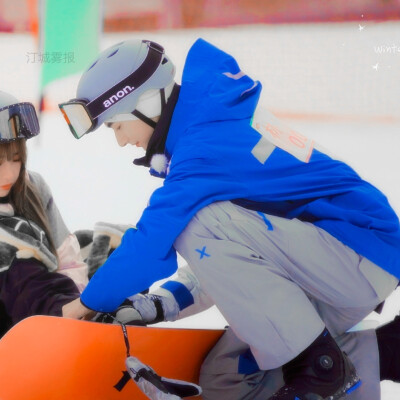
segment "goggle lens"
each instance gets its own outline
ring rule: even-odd
[[[65,119],[68,124],[70,129],[74,136],[78,139],[90,131],[93,126],[93,122],[90,117],[85,107],[82,103],[76,103],[72,102],[68,103],[60,104],[59,107]]]
[[[7,141],[24,138],[27,139],[39,134],[40,130],[35,108],[31,103],[18,103],[0,109],[0,141]]]

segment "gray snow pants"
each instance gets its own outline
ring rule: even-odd
[[[197,277],[204,292],[212,299],[228,322],[236,337],[250,348],[261,370],[273,370],[290,361],[313,342],[326,326],[334,338],[343,336],[343,343],[347,343],[346,331],[355,325],[376,308],[395,288],[398,282],[396,278],[347,247],[325,231],[312,224],[294,219],[290,220],[245,209],[228,202],[218,202],[205,207],[196,214],[174,244],[176,249],[188,263]],[[371,381],[379,382],[379,373],[373,377],[361,376],[366,387]],[[209,357],[202,372],[206,374]],[[372,347],[377,352],[376,338]],[[252,386],[259,385],[253,381]]]
[[[239,373],[238,368],[240,356],[248,350],[248,345],[239,340],[230,327],[209,354],[202,366],[200,376],[200,385],[203,389],[202,400],[266,400],[271,396],[284,384],[281,368],[276,368],[272,370],[260,370],[249,374]],[[378,349],[375,330],[366,330],[357,332],[345,333],[335,338],[341,349],[347,353],[353,362],[362,381],[362,385],[356,390],[346,396],[346,400],[380,400],[380,381]]]

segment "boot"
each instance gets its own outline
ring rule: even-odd
[[[270,400],[337,400],[342,398],[347,394],[356,389],[361,383],[353,365],[346,354],[342,352],[326,328],[317,339],[307,348],[295,358],[281,367],[285,384],[282,388],[271,397]]]
[[[400,382],[400,317],[396,316],[394,320],[378,328],[376,332],[378,344],[380,365],[380,380],[390,380],[396,382]]]

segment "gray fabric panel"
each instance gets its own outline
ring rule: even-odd
[[[56,248],[58,248],[64,241],[70,233],[61,215],[53,198],[51,191],[49,187],[41,175],[35,172],[29,171],[29,175],[31,180],[37,188],[45,209],[46,214],[49,222],[49,227],[51,231],[52,238],[54,242]]]

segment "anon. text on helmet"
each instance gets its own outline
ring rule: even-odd
[[[108,99],[103,102],[104,107],[107,108],[112,105],[116,103],[121,99],[123,98],[128,94],[132,92],[135,88],[128,85],[121,90],[120,90],[115,94],[114,94]]]

